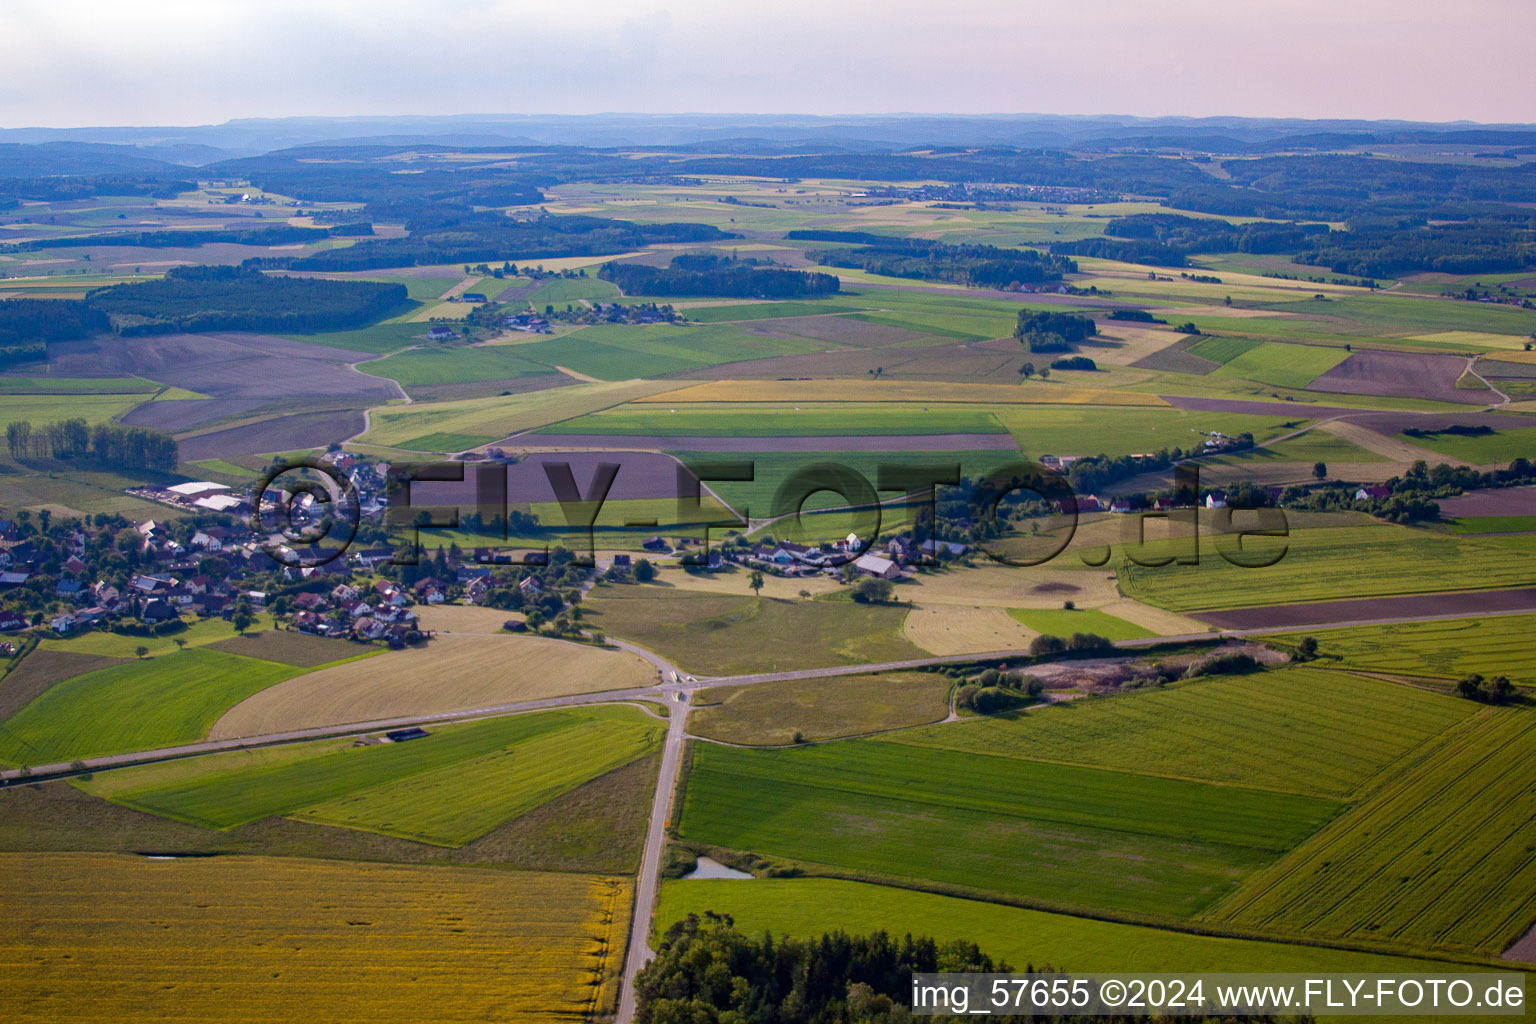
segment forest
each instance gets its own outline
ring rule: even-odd
[[[349,329],[373,323],[409,301],[405,286],[363,281],[341,281],[296,277],[272,277],[248,267],[199,266],[172,268],[160,280],[111,286],[88,293],[84,304],[107,315],[120,335],[140,335],[181,331],[244,330],[282,332]]]
[[[265,259],[258,265],[320,271],[352,270],[429,264],[501,261],[514,256],[521,260],[566,256],[600,255],[627,251],[658,243],[711,241],[738,237],[708,225],[668,223],[651,225],[576,215],[514,220],[497,211],[476,212],[446,204],[430,203],[398,208],[368,208],[371,220],[390,219],[388,214],[405,212],[408,237],[366,240],[350,247],[322,252],[298,259]]]
[[[1110,220],[1105,227],[1107,237],[1051,244],[1051,252],[1163,266],[1186,266],[1186,256],[1195,253],[1225,252],[1268,253],[1293,252],[1311,243],[1320,235],[1328,235],[1330,230],[1327,224],[1277,223],[1258,222],[1235,225],[1224,220],[1192,217],[1175,214],[1136,214]]]
[[[37,360],[44,356],[47,343],[88,337],[109,330],[111,326],[105,314],[80,300],[54,299],[0,299],[0,364]]]
[[[1078,268],[1072,260],[1028,250],[1006,249],[985,244],[951,245],[918,239],[896,238],[855,231],[797,230],[788,232],[789,239],[854,242],[859,248],[835,248],[808,253],[822,265],[860,269],[885,276],[943,281],[981,287],[1004,288],[1055,281]]]
[[[1097,325],[1091,317],[1076,314],[1052,312],[1036,312],[1020,310],[1013,335],[1032,353],[1071,352],[1074,346],[1097,333]]]
[[[228,243],[259,246],[284,245],[310,242],[344,233],[335,229],[309,228],[278,223],[254,228],[201,230],[171,230],[93,234],[30,240],[4,247],[6,251],[17,251],[77,247],[122,246],[153,248],[194,247],[215,243]]]
[[[839,279],[832,275],[760,266],[746,260],[736,260],[723,256],[686,254],[674,258],[667,269],[628,263],[607,263],[598,274],[599,278],[614,283],[627,294],[663,297],[686,296],[712,296],[758,298],[795,298],[818,297],[838,293]]]

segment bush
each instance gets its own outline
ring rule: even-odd
[[[1216,654],[1191,665],[1185,676],[1192,678],[1207,675],[1230,674],[1244,674],[1262,670],[1262,665],[1258,660],[1246,652],[1236,651]]]
[[[1047,634],[1043,634],[1032,639],[1029,650],[1032,656],[1041,657],[1063,653],[1067,650],[1067,643],[1062,638]]]
[[[1062,370],[1095,371],[1098,367],[1093,359],[1083,356],[1073,356],[1052,360],[1051,369]]]
[[[1096,634],[1079,632],[1073,634],[1067,642],[1067,649],[1074,651],[1097,651],[1111,649],[1114,645],[1109,639]]]

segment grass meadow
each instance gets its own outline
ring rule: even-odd
[[[743,687],[696,691],[689,721],[690,734],[729,743],[749,745],[786,745],[801,740],[808,742],[892,730],[905,729],[942,720],[948,712],[948,694],[953,681],[937,673],[897,672],[890,673],[780,682]]]
[[[1255,675],[1206,678],[1169,687],[1073,701],[1011,714],[904,732],[892,737],[895,743],[1071,764],[1343,799],[1475,710],[1467,702],[1371,678],[1297,666]]]
[[[1346,667],[1413,677],[1455,679],[1468,674],[1503,675],[1518,683],[1536,686],[1536,646],[1530,641],[1536,626],[1536,615],[1516,615],[1357,627],[1331,630],[1312,630],[1322,653],[1337,656]],[[1296,634],[1276,638],[1292,643]]]
[[[1237,881],[1316,829],[1338,810],[1331,800],[942,750],[865,739],[793,749],[758,751],[697,744],[678,833],[684,840],[794,860],[820,869],[995,893],[1055,906],[1075,906],[1170,917],[1190,916],[1228,892]]]
[[[1256,875],[1209,914],[1212,920],[1275,934],[1365,940],[1417,950],[1444,949],[1496,956],[1527,930],[1536,911],[1536,861],[1530,854],[1536,833],[1530,802],[1531,780],[1536,769],[1536,716],[1525,710],[1487,709],[1468,719],[1389,778],[1364,801],[1279,862]]]

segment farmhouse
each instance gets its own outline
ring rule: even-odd
[[[867,576],[889,580],[895,579],[899,574],[899,568],[894,561],[871,554],[865,554],[852,563],[858,571]]]
[[[433,326],[427,333],[428,340],[447,340],[455,337],[456,333],[452,328],[441,326]]]
[[[1367,485],[1358,489],[1353,497],[1358,501],[1387,499],[1391,494],[1391,488],[1384,485]]]

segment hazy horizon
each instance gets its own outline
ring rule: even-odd
[[[0,53],[17,87],[0,96],[0,127],[202,126],[249,118],[406,116],[501,110],[551,115],[618,114],[934,115],[1010,111],[1073,116],[1230,117],[1516,123],[1535,122],[1536,71],[1523,49],[1536,27],[1536,6],[1513,0],[1472,0],[1455,8],[1407,9],[1388,0],[1300,0],[1259,10],[1200,0],[1148,5],[1127,0],[1091,0],[1068,9],[1038,4],[960,3],[942,11],[906,0],[819,5],[791,0],[771,10],[726,10],[694,0],[642,5],[586,0],[551,8],[514,0],[451,0],[428,9],[398,1],[269,2],[110,4],[97,0],[15,0],[0,11]]]

